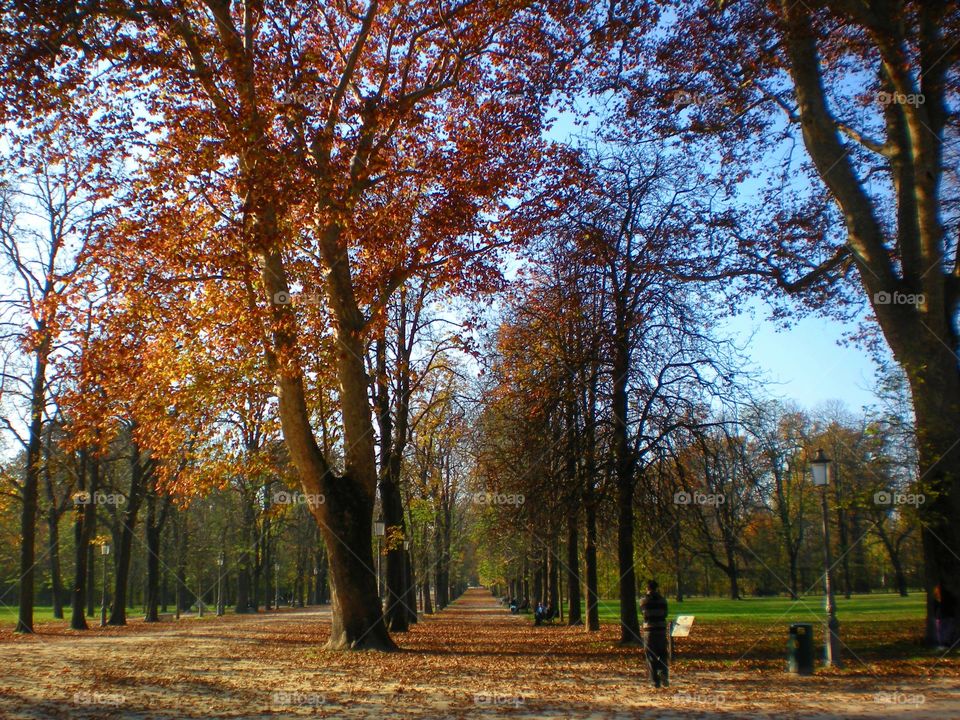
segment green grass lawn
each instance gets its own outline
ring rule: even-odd
[[[801,596],[796,602],[787,598],[749,598],[741,600],[699,597],[686,599],[681,603],[668,598],[670,617],[674,618],[678,615],[695,615],[697,622],[733,620],[746,623],[768,623],[819,622],[824,618],[824,601],[821,595]],[[905,599],[895,594],[854,595],[849,601],[841,596],[836,598],[838,618],[842,621],[914,621],[922,619],[925,614],[925,599],[923,593],[915,592]],[[619,600],[605,600],[600,603],[600,622],[619,622]]]
[[[681,615],[694,615],[697,622],[717,622],[730,620],[748,623],[769,623],[817,622],[822,620],[824,612],[822,595],[809,595],[794,601],[787,598],[749,598],[741,600],[696,597],[687,599],[680,603],[668,598],[671,619]],[[841,596],[837,598],[838,616],[841,621],[918,621],[925,615],[925,601],[922,593],[916,592],[905,598],[892,594],[855,595],[849,601]],[[600,622],[615,623],[619,622],[619,601],[603,599],[600,603]],[[18,609],[14,606],[0,606],[0,623],[15,623]],[[37,622],[53,620],[52,608],[48,606],[37,606],[33,614]],[[137,617],[143,610],[138,608],[128,610],[128,617]],[[69,607],[65,611],[69,617]],[[208,609],[207,614],[215,614]],[[99,618],[99,605],[96,613]],[[227,612],[233,612],[228,606]]]
[[[18,613],[17,605],[9,606],[0,606],[0,624],[16,624]],[[34,606],[34,622],[40,622],[54,621],[52,606]],[[143,609],[139,607],[127,608],[127,619],[143,618]],[[205,610],[204,621],[209,617],[215,617],[215,608],[207,606]],[[94,616],[88,616],[88,621],[92,619],[99,624],[100,607],[97,603]],[[183,619],[198,619],[195,612],[185,612],[181,615]],[[69,620],[71,611],[67,606],[64,610],[65,622]],[[228,606],[224,612],[232,614],[234,609]],[[172,615],[174,610],[170,609],[162,615]]]
[[[18,615],[18,609],[15,604],[11,606],[0,605],[0,623],[16,623]],[[34,611],[34,620],[38,622],[54,620],[52,606],[35,606]],[[65,611],[65,615],[69,617],[69,607]]]
[[[752,598],[736,601],[723,598],[691,598],[679,603],[668,598],[670,619],[680,615],[694,615],[695,620],[691,635],[678,643],[681,656],[693,662],[719,668],[730,665],[778,668],[784,664],[789,625],[800,622],[812,623],[815,651],[822,647],[825,617],[823,598],[819,595],[808,595],[794,601],[784,597]],[[849,601],[841,596],[837,598],[837,612],[840,623],[844,654],[852,672],[863,671],[876,672],[878,667],[870,663],[913,662],[919,673],[921,668],[934,669],[940,662],[940,653],[924,647],[922,641],[925,612],[924,593],[916,592],[905,598],[892,594],[855,595]],[[615,600],[601,601],[601,622],[612,625],[619,623],[619,602]]]

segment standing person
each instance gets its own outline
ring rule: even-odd
[[[667,656],[668,651],[667,624],[668,605],[666,600],[658,591],[657,581],[650,579],[647,584],[647,594],[641,599],[640,608],[643,618],[643,637],[646,659],[654,686],[659,688],[662,682],[664,687],[669,687]]]
[[[934,604],[934,610],[938,648],[942,649],[951,647],[954,641],[954,634],[955,630],[953,621],[956,611],[956,600],[947,588],[940,581],[935,587],[933,592]]]

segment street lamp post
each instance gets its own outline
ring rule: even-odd
[[[104,542],[101,546],[101,554],[103,559],[102,582],[102,596],[101,611],[100,626],[105,628],[106,624],[107,578],[107,563],[111,548],[109,542]]]
[[[223,569],[225,562],[225,555],[223,551],[221,551],[218,556],[217,565],[218,563],[217,590],[217,611],[216,613],[218,617],[224,615],[224,609],[222,599],[222,581]]]
[[[320,595],[318,573],[319,575],[319,568],[315,566],[313,570],[313,604],[318,605],[320,604]]]
[[[374,530],[377,537],[377,575],[378,597],[383,598],[383,587],[381,567],[382,543],[385,532],[385,524],[382,513],[374,523]]]
[[[279,611],[279,577],[280,563],[275,561],[275,601],[274,606],[276,611]]]
[[[831,461],[824,453],[823,449],[818,449],[817,454],[811,462],[811,466],[814,485],[821,489],[821,497],[823,529],[825,574],[824,579],[825,607],[828,617],[827,627],[825,629],[824,656],[824,666],[829,667],[833,666],[842,667],[842,661],[840,651],[839,622],[836,615],[836,606],[831,578],[832,566],[830,543],[827,491],[831,473]]]

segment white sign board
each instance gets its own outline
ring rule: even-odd
[[[695,616],[677,616],[677,617],[673,624],[671,635],[673,637],[685,637],[689,636],[692,626],[694,622]]]

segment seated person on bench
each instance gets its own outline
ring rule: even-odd
[[[558,617],[558,612],[549,604],[545,605],[538,603],[536,612],[535,613],[535,625],[540,625],[546,621],[552,621]]]

